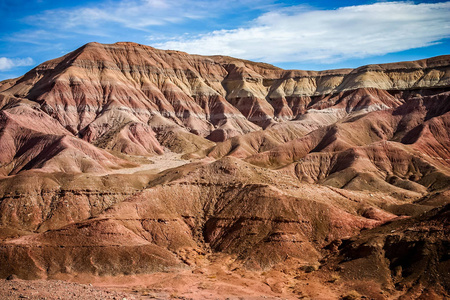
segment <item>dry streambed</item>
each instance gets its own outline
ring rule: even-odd
[[[113,170],[103,174],[99,174],[99,176],[114,174],[133,174],[138,172],[142,172],[153,171],[156,173],[169,169],[178,167],[187,164],[191,162],[191,160],[181,159],[182,154],[171,152],[166,152],[162,155],[154,156],[150,158],[146,158],[140,159],[141,166],[130,168],[124,168]]]

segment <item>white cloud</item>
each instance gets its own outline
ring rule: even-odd
[[[330,63],[351,58],[359,58],[396,52],[414,48],[425,47],[438,43],[441,39],[450,37],[450,2],[430,4],[415,4],[411,2],[384,2],[366,5],[345,7],[334,10],[314,10],[298,6],[270,12],[264,14],[252,21],[248,27],[231,30],[221,30],[195,36],[181,36],[174,40],[159,43],[153,46],[160,48],[181,50],[191,53],[207,55],[221,54],[274,63],[279,62],[298,62],[305,61],[325,63]]]
[[[33,59],[29,57],[21,59],[19,58],[13,59],[5,57],[0,57],[0,71],[4,71],[9,70],[15,67],[25,66],[29,66],[34,64],[34,63]]]
[[[178,23],[187,19],[194,19],[203,18],[208,16],[208,10],[203,8],[208,7],[209,1],[205,0],[196,1],[182,0],[121,0],[119,1],[105,1],[92,5],[69,9],[59,9],[49,10],[39,15],[29,17],[27,20],[30,24],[41,24],[41,26],[55,28],[59,30],[70,30],[74,32],[94,35],[99,36],[104,36],[108,28],[104,28],[108,23],[127,28],[143,30],[150,26],[158,26],[173,23]],[[216,6],[212,4],[209,6]]]
[[[190,25],[201,19],[218,19],[230,12],[269,8],[274,6],[273,0],[229,0],[225,1],[209,0],[101,0],[94,3],[90,3],[83,6],[79,6],[68,9],[51,9],[24,19],[28,23],[33,26],[64,33],[72,33],[104,37],[116,36],[123,28],[150,32],[149,28],[156,26],[161,26],[173,24],[179,24],[186,21],[193,21]]]

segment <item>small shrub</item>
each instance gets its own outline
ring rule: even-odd
[[[342,300],[353,300],[360,299],[361,296],[357,291],[353,290],[349,292],[348,293],[348,294],[342,297]]]
[[[320,268],[316,265],[304,265],[306,266],[302,266],[300,269],[306,273],[310,273],[318,270]]]
[[[330,283],[334,283],[338,281],[340,278],[341,277],[337,274],[332,274],[332,275],[329,281]]]

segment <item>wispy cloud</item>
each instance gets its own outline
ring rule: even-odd
[[[122,0],[118,1],[104,1],[97,4],[68,9],[58,9],[48,10],[38,15],[28,17],[26,20],[30,23],[34,23],[38,22],[41,26],[49,28],[55,28],[99,36],[103,36],[109,29],[104,27],[109,23],[117,26],[145,31],[148,27],[165,25],[171,23],[178,23],[188,19],[198,19],[207,17],[209,12],[205,8],[212,3],[208,1],[168,0]]]
[[[0,57],[0,71],[4,71],[12,69],[16,67],[26,66],[30,66],[34,64],[34,60],[33,59],[29,57],[25,58],[14,58]]]
[[[34,29],[30,30],[27,30],[19,32],[16,32],[5,37],[4,39],[13,42],[22,42],[49,47],[55,47],[55,40],[59,40],[63,39],[70,38],[70,35],[58,33],[54,31],[50,31],[41,29]]]
[[[275,63],[280,62],[299,62],[304,61],[324,63],[330,63],[351,58],[360,58],[384,54],[433,45],[445,38],[450,38],[450,2],[430,4],[415,4],[411,2],[381,2],[376,4],[345,7],[334,10],[317,10],[298,6],[269,12],[250,22],[249,26],[230,30],[221,30],[194,36],[181,36],[176,39],[158,43],[156,47],[167,49],[175,49],[193,53],[208,55],[221,54]]]

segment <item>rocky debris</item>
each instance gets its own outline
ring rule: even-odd
[[[0,280],[0,291],[2,299],[8,300],[19,299],[50,300],[73,299],[109,299],[111,300],[140,299],[131,293],[119,292],[112,289],[98,287],[94,287],[90,284],[80,284],[54,280],[41,280],[29,281],[17,279],[12,280]]]

